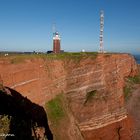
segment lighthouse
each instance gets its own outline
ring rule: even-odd
[[[60,53],[60,49],[61,51],[60,46],[60,39],[61,41],[60,36],[58,32],[55,32],[53,35],[53,53]]]

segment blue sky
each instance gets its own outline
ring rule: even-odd
[[[140,54],[140,0],[0,0],[0,50],[17,51],[46,51],[52,49],[52,26],[55,22],[56,27],[62,38],[61,41],[61,47],[66,51],[81,51],[82,48],[88,51],[98,51],[99,47],[99,36],[100,20],[99,18],[100,14],[100,10],[103,9],[105,14],[104,37],[104,46],[106,51],[130,52]]]

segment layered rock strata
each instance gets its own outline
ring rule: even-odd
[[[14,89],[26,96],[32,101],[43,106],[47,100],[48,101],[55,97],[57,94],[64,93],[69,101],[69,106],[75,119],[75,122],[81,131],[82,135],[85,140],[125,140],[131,140],[131,126],[128,117],[127,113],[124,107],[124,99],[123,95],[124,79],[126,77],[135,75],[138,71],[136,62],[132,56],[128,54],[99,54],[96,58],[84,57],[77,61],[73,59],[66,60],[34,59],[28,59],[21,63],[17,64],[11,64],[9,60],[0,60],[0,74],[4,85]],[[88,93],[92,93],[90,98],[88,100]],[[104,135],[100,135],[100,131],[102,131]]]

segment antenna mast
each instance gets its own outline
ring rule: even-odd
[[[104,12],[105,11],[101,10],[100,15],[100,45],[99,52],[104,53],[103,42],[103,37],[104,23]]]
[[[56,32],[56,28],[55,23],[53,23],[52,27],[53,37],[55,33]]]

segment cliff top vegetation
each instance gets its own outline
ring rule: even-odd
[[[43,53],[35,54],[36,53],[28,54],[18,54],[10,53],[10,54],[5,56],[3,53],[0,53],[0,60],[10,60],[11,65],[12,64],[16,64],[22,62],[23,62],[28,59],[38,59],[40,58],[46,60],[46,59],[51,60],[76,60],[76,62],[78,62],[82,59],[84,58],[88,58],[95,59],[100,53],[100,55],[104,55],[105,57],[109,57],[113,55],[117,55],[122,53],[111,53],[113,52],[107,53],[105,53],[101,54],[103,53],[93,52],[63,52],[65,53],[53,54],[54,53],[47,54]]]
[[[12,64],[16,64],[22,62],[27,59],[34,59],[39,58],[43,59],[56,60],[63,60],[68,59],[79,60],[83,58],[89,57],[93,58],[97,58],[96,57],[98,53],[96,52],[64,52],[66,53],[55,54],[51,53],[53,54],[42,54],[44,53],[40,54],[10,54],[6,56],[3,55],[5,54],[0,54],[0,59],[3,60],[10,60],[10,61]]]

